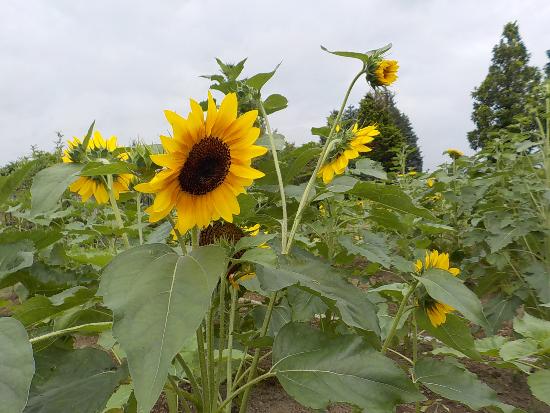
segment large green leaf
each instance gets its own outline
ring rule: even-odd
[[[2,244],[0,248],[0,280],[1,280],[8,275],[21,269],[29,267],[33,264],[34,256],[34,245],[28,240],[23,240],[14,243],[6,244]]]
[[[296,157],[290,164],[288,168],[285,168],[283,175],[284,183],[289,185],[292,181],[298,174],[303,173],[305,166],[320,154],[322,148],[316,147],[309,147],[304,149],[299,148],[295,151]]]
[[[264,108],[267,114],[273,113],[277,111],[285,109],[288,105],[288,99],[282,95],[278,94],[273,94],[268,96],[264,102],[263,101]]]
[[[279,68],[280,64],[278,64],[273,71],[264,73],[259,73],[245,80],[245,83],[249,86],[260,91],[265,84],[266,83],[272,78],[278,68]]]
[[[436,338],[446,345],[459,351],[463,354],[475,360],[481,360],[481,356],[475,348],[475,343],[469,327],[465,320],[454,314],[447,314],[446,322],[438,327],[434,327],[429,320],[424,310],[418,309],[416,313],[417,322],[420,329],[425,330],[428,335]]]
[[[117,367],[108,353],[92,348],[70,351],[64,351],[53,347],[36,354],[36,374],[33,380],[29,397],[29,401],[24,413],[58,413],[63,412],[96,413],[102,411],[111,395],[122,380],[126,378],[128,373],[126,367]]]
[[[370,241],[366,239],[364,244],[358,245],[354,243],[350,236],[345,236],[343,235],[338,238],[339,243],[346,249],[348,253],[365,257],[371,262],[375,262],[380,264],[384,267],[390,269],[392,261],[386,252],[389,252],[389,248],[385,248],[379,243],[368,242]],[[383,243],[383,239],[379,240]]]
[[[15,191],[27,177],[32,171],[37,161],[31,161],[26,163],[7,176],[0,176],[0,205],[2,205]]]
[[[431,297],[437,300],[453,307],[460,312],[469,320],[478,324],[486,329],[490,329],[488,322],[483,312],[481,303],[478,297],[470,290],[456,277],[452,276],[448,271],[432,268],[419,277],[416,277],[424,286]]]
[[[87,163],[85,167],[80,171],[79,176],[96,176],[120,174],[128,174],[133,172],[130,168],[130,164],[120,161],[110,163],[96,162],[91,162]]]
[[[257,265],[256,271],[261,287],[265,291],[277,291],[292,285],[299,285],[317,293],[327,301],[336,307],[339,311],[343,321],[350,326],[372,331],[379,335],[380,331],[375,306],[370,302],[365,293],[348,283],[338,272],[335,268],[306,252],[295,248],[292,256],[280,256],[278,266]]]
[[[503,344],[499,350],[500,357],[505,361],[520,359],[530,356],[538,352],[538,342],[532,339],[529,338],[525,339],[520,339],[507,342]]]
[[[428,358],[424,358],[417,362],[414,369],[416,379],[430,390],[446,398],[457,401],[464,404],[477,411],[484,407],[493,406],[500,406],[501,402],[498,400],[496,392],[487,385],[478,379],[476,375],[466,370],[448,362]]]
[[[343,402],[352,404],[365,409],[370,413],[385,413],[393,411],[397,404],[419,401],[424,399],[404,372],[392,361],[371,348],[359,337],[350,335],[334,337],[315,329],[307,324],[299,323],[290,323],[283,327],[275,339],[273,350],[273,370],[285,390],[301,404],[316,409],[326,408],[330,403]]]
[[[358,182],[351,192],[355,195],[364,199],[367,199],[384,207],[392,209],[403,213],[407,213],[431,220],[437,220],[427,209],[415,206],[409,196],[396,186],[387,185],[370,182]]]
[[[32,378],[35,370],[32,347],[28,339],[27,333],[21,323],[12,318],[5,317],[0,319],[0,390],[1,410],[10,413],[20,413],[26,405]]]
[[[522,318],[516,317],[513,322],[513,326],[514,330],[525,337],[530,338],[542,342],[550,339],[550,321],[543,320],[532,316],[527,313],[525,313]]]
[[[192,336],[200,324],[209,306],[212,292],[226,268],[227,262],[224,249],[216,246],[200,247],[187,256],[179,256],[169,246],[162,244],[150,244],[134,248],[121,253],[107,266],[102,275],[99,292],[104,298],[105,303],[114,313],[113,333],[128,356],[129,367],[140,412],[149,412],[156,401],[165,383],[172,360],[184,344],[185,340]]]
[[[31,215],[35,216],[41,214],[53,211],[57,206],[60,198],[70,184],[77,178],[79,173],[84,166],[80,164],[70,163],[60,163],[44,169],[35,175],[31,188]]]
[[[364,53],[349,51],[330,51],[325,47],[321,45],[321,49],[327,52],[338,56],[350,58],[354,58],[360,60],[366,64],[369,60],[371,56],[376,55],[380,55],[388,51],[392,47],[392,43],[386,45],[381,48],[372,50]]]
[[[535,397],[549,405],[550,405],[550,370],[539,370],[532,374],[528,378],[528,383],[530,388],[532,392]]]

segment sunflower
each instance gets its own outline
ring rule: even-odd
[[[113,135],[106,141],[102,136],[99,131],[95,131],[92,138],[90,138],[86,148],[83,148],[83,142],[78,138],[74,136],[72,141],[68,141],[68,147],[63,153],[62,159],[64,163],[78,163],[96,159],[127,160],[129,156],[124,152],[115,155],[114,151],[118,148],[117,143],[117,138]],[[80,194],[82,202],[86,202],[93,194],[95,201],[99,204],[103,204],[109,201],[108,189],[104,179],[102,176],[87,177],[81,176],[69,186],[69,191]],[[119,193],[129,191],[129,186],[134,177],[132,174],[115,174],[113,177],[113,191],[116,199],[119,199]]]
[[[237,198],[256,179],[265,176],[262,172],[251,167],[252,159],[267,153],[267,148],[254,145],[261,131],[253,126],[258,114],[256,109],[237,116],[238,101],[235,93],[227,94],[218,109],[209,92],[206,119],[200,105],[191,99],[191,111],[186,119],[171,111],[165,111],[165,115],[173,130],[173,137],[161,136],[161,143],[167,153],[151,156],[151,160],[164,169],[157,173],[150,182],[136,185],[138,191],[156,194],[154,202],[147,210],[151,222],[156,222],[165,217],[176,207],[178,216],[178,229],[182,233],[195,226],[205,227],[213,220],[221,218],[228,222],[233,222],[233,216],[241,213]]]
[[[443,153],[448,155],[453,159],[457,159],[463,156],[464,154],[463,152],[457,149],[452,149],[452,148],[445,151]]]
[[[333,153],[332,159],[323,165],[318,172],[318,176],[323,178],[323,182],[327,184],[331,182],[335,175],[343,174],[350,160],[359,157],[361,153],[370,152],[372,149],[366,146],[366,144],[372,142],[375,136],[381,134],[374,125],[359,129],[356,123],[351,130],[343,131],[342,134],[339,147],[336,147]],[[340,129],[337,125],[336,131],[340,134]]]
[[[435,182],[435,178],[428,178],[426,182],[427,186],[430,188],[432,188],[434,186]]]
[[[436,268],[447,271],[454,276],[458,276],[460,272],[459,268],[450,267],[449,258],[449,253],[440,253],[436,250],[432,250],[431,252],[427,252],[424,261],[418,259],[415,264],[415,269],[417,273],[421,273],[423,270],[427,270],[431,268]],[[428,296],[424,303],[424,306],[429,319],[433,326],[437,327],[446,322],[446,314],[454,311],[454,308],[444,303],[438,301]]]
[[[379,64],[374,73],[376,79],[379,84],[384,86],[388,86],[394,82],[397,78],[397,72],[399,68],[398,62],[395,60],[382,60]]]

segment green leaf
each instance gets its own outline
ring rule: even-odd
[[[387,180],[387,174],[380,163],[371,159],[367,158],[362,158],[357,161],[354,168],[350,170],[352,174],[364,175],[374,177],[383,180]]]
[[[85,151],[87,148],[92,135],[95,124],[95,120],[94,120],[89,127],[81,146]]]
[[[61,231],[55,229],[51,229],[35,228],[37,229],[13,232],[5,232],[0,234],[0,244],[13,243],[27,239],[32,241],[37,249],[42,249],[47,247],[62,238],[62,234]]]
[[[325,126],[321,127],[312,127],[311,129],[311,133],[312,135],[325,137],[325,138],[329,136],[331,128],[328,126]]]
[[[368,182],[360,182],[355,185],[352,191],[353,194],[361,198],[369,200],[384,207],[392,209],[400,212],[409,214],[436,221],[436,218],[426,209],[414,205],[410,197],[397,187],[393,186]]]
[[[306,165],[320,154],[321,148],[314,147],[316,148],[308,148],[304,150],[297,149],[296,152],[300,151],[298,155],[289,166],[287,169],[286,167],[283,174],[284,184],[290,184],[295,177],[300,173],[302,173]]]
[[[81,176],[96,176],[111,175],[128,174],[133,172],[130,168],[128,163],[124,162],[102,163],[104,162],[88,162],[84,167],[79,174]]]
[[[278,133],[273,133],[273,137],[276,150],[279,151],[285,148],[286,143],[285,142],[285,137],[282,135]],[[270,135],[264,134],[259,137],[255,144],[261,146],[268,148],[269,152],[271,150],[271,146],[269,136]]]
[[[13,195],[16,190],[33,170],[34,166],[36,165],[36,161],[25,162],[27,163],[17,169],[7,176],[0,176],[0,205],[7,201],[10,196]]]
[[[529,376],[527,380],[532,393],[537,398],[550,406],[550,370],[539,370]]]
[[[248,86],[260,91],[267,81],[269,81],[273,76],[280,65],[280,62],[275,68],[273,71],[265,73],[259,73],[245,80],[245,82]]]
[[[538,344],[535,340],[527,338],[528,339],[520,339],[512,341],[509,341],[503,344],[499,351],[501,358],[505,361],[515,360],[524,358],[532,355],[538,353]]]
[[[149,412],[156,401],[165,383],[172,360],[188,338],[194,335],[209,306],[212,292],[221,276],[225,273],[227,262],[224,249],[216,246],[197,247],[190,255],[178,256],[169,246],[162,244],[149,244],[130,249],[120,254],[107,266],[102,275],[99,292],[104,298],[105,305],[114,312],[113,334],[118,340],[122,349],[126,352],[140,413]]]
[[[29,267],[33,264],[34,258],[34,245],[28,240],[24,240],[13,243],[7,244],[2,244],[0,247],[0,280],[1,280],[8,275],[13,273],[21,269]]]
[[[532,316],[525,312],[522,318],[516,317],[513,322],[513,327],[515,331],[525,337],[533,339],[540,342],[550,339],[550,321],[543,320]]]
[[[359,337],[350,335],[333,337],[306,324],[291,323],[283,327],[275,339],[273,350],[273,370],[284,389],[301,404],[314,409],[324,409],[331,403],[343,402],[352,404],[373,413],[383,413],[394,411],[395,405],[425,400],[404,372],[392,361],[371,348]]]
[[[21,413],[26,404],[29,393],[29,389],[35,370],[32,347],[28,339],[27,332],[20,322],[12,318],[4,317],[0,319],[0,391],[1,409],[7,413]]]
[[[77,179],[79,173],[84,166],[80,164],[70,163],[61,163],[42,170],[35,175],[31,188],[31,215],[34,216],[51,212],[56,209],[59,200],[69,185]]]
[[[358,181],[357,179],[350,176],[339,176],[333,179],[326,187],[328,191],[336,193],[344,193],[350,191],[355,185]]]
[[[417,362],[414,369],[416,379],[430,390],[446,398],[457,401],[466,405],[476,411],[489,406],[497,406],[501,404],[497,397],[496,392],[487,385],[478,379],[476,375],[466,370],[448,362],[427,358],[423,358]]]
[[[391,43],[378,49],[376,49],[363,53],[347,51],[331,51],[321,45],[321,49],[327,52],[338,56],[358,59],[359,60],[366,64],[369,60],[371,56],[376,55],[380,55],[388,51],[392,47]]]
[[[443,270],[432,268],[425,272],[422,276],[416,277],[424,286],[431,297],[437,300],[453,307],[460,312],[469,320],[474,322],[487,329],[490,329],[488,322],[483,312],[481,304],[478,297],[462,283],[460,279]]]
[[[240,239],[235,246],[235,250],[238,251],[247,249],[257,247],[264,244],[274,238],[276,234],[264,234],[260,233],[254,236],[247,236]]]
[[[308,253],[295,248],[292,256],[280,256],[277,266],[257,265],[255,270],[261,286],[264,291],[277,291],[292,285],[299,285],[317,293],[327,302],[339,310],[343,322],[350,326],[372,331],[379,335],[380,331],[375,307],[367,298],[366,294],[343,279],[336,269]]]
[[[288,105],[288,101],[286,97],[282,95],[278,94],[272,94],[266,98],[266,99],[263,103],[264,108],[267,114],[269,114],[285,109]]]
[[[108,400],[121,381],[127,378],[127,370],[125,366],[118,368],[108,353],[92,348],[70,351],[65,351],[52,347],[36,354],[36,373],[31,386],[29,401],[24,413],[58,413],[63,412],[96,413],[103,410]]]
[[[434,337],[450,347],[459,351],[463,354],[475,360],[481,360],[481,356],[476,349],[474,339],[466,321],[454,314],[447,314],[447,318],[445,323],[437,327],[433,327],[424,310],[418,309],[416,313],[417,322],[420,329],[426,331],[428,335]]]
[[[338,239],[339,243],[346,249],[348,253],[355,255],[359,255],[364,257],[368,259],[369,261],[378,263],[385,267],[389,269],[391,266],[392,260],[387,254],[388,249],[384,249],[379,245],[375,243],[367,243],[360,245],[356,245],[353,241],[350,236],[340,236]]]

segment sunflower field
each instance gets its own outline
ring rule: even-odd
[[[447,162],[429,173],[406,170],[407,148],[402,149],[401,170],[387,173],[380,164],[366,157],[380,133],[376,124],[347,124],[341,120],[353,88],[384,90],[397,81],[399,63],[385,58],[390,45],[365,53],[322,49],[338,58],[355,59],[358,70],[343,93],[340,109],[327,126],[311,130],[323,143],[290,146],[270,123],[270,114],[287,108],[287,99],[281,94],[262,95],[262,89],[277,71],[243,76],[245,60],[231,65],[218,60],[219,73],[207,76],[204,96],[177,112],[164,111],[172,133],[151,144],[118,145],[117,138],[93,125],[71,140],[46,165],[38,159],[21,164],[0,179],[0,413],[104,413],[193,412],[216,413],[274,411],[266,401],[259,408],[254,395],[260,385],[278,386],[293,402],[293,411],[369,412],[550,412],[550,83],[544,91],[546,109],[534,116],[537,133],[504,132],[472,157],[450,148]],[[512,386],[499,391],[486,372],[511,378]],[[522,400],[508,397],[521,388],[526,395]]]

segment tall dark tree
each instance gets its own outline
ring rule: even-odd
[[[550,50],[547,50],[546,53],[548,60],[548,61],[545,66],[544,69],[546,79],[550,79]]]
[[[537,88],[541,81],[540,71],[536,67],[528,65],[530,56],[521,38],[517,23],[512,22],[505,25],[500,41],[493,49],[492,63],[487,76],[480,86],[471,93],[474,100],[472,118],[476,128],[468,134],[468,139],[473,149],[483,148],[500,130],[505,129],[512,131],[530,130],[533,126],[533,117],[529,115],[529,109],[537,99]]]
[[[387,171],[392,171],[395,148],[400,147],[404,144],[415,150],[407,159],[407,167],[416,171],[422,171],[422,157],[417,143],[418,139],[413,129],[409,118],[396,107],[394,96],[390,91],[379,91],[375,93],[369,93],[359,102],[359,107],[350,106],[343,112],[341,124],[345,127],[349,127],[358,122],[359,128],[377,123],[380,133],[369,146],[374,150],[364,155],[381,163]],[[329,117],[329,124],[333,121],[337,114],[334,110]]]

